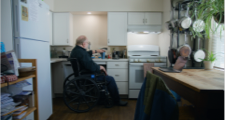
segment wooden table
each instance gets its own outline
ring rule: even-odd
[[[153,67],[153,73],[156,75],[161,77],[169,88],[174,91],[182,97],[192,103],[195,107],[195,111],[196,119],[199,120],[207,120],[209,119],[218,120],[224,116],[224,71],[217,70],[213,69],[214,70],[194,69],[185,69],[180,73],[172,73],[164,72],[159,70],[159,67]]]

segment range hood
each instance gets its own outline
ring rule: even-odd
[[[162,26],[160,25],[128,25],[128,27],[127,32],[140,33],[145,34],[154,33],[158,34],[161,33],[162,29]]]

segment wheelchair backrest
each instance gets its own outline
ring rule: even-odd
[[[80,67],[77,59],[75,58],[68,58],[68,62],[69,60],[72,66],[72,70],[73,69],[75,77],[81,76],[80,75]]]

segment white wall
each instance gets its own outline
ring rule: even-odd
[[[164,0],[54,0],[54,11],[58,12],[62,11],[60,12],[80,11],[161,11],[163,10],[162,5],[162,1]]]
[[[127,45],[158,45],[158,41],[159,43],[158,39],[159,39],[157,34],[140,34],[128,33],[127,36]]]
[[[166,24],[165,26],[165,22],[170,20],[170,0],[163,0],[163,30],[161,34],[159,34],[159,37],[158,42],[160,49],[160,55],[163,56],[168,56],[168,52],[170,43],[170,31],[168,30]],[[167,63],[169,63],[169,61],[167,58]],[[166,64],[169,65],[171,64]]]
[[[74,42],[78,36],[83,35],[87,36],[88,39],[91,43],[91,49],[99,49],[101,47],[107,46],[107,15],[74,15],[74,19],[73,17],[74,23]]]
[[[168,30],[166,24],[165,26],[165,22],[170,20],[170,0],[163,0],[163,31],[160,35],[159,33],[159,42],[158,42],[160,49],[160,55],[165,56],[167,56],[167,53],[169,49],[170,39],[170,31]]]
[[[44,0],[45,3],[48,4],[51,11],[54,11],[54,0]]]
[[[4,42],[5,46],[5,49],[6,51],[13,50],[13,45],[12,30],[12,24],[11,9],[11,4],[10,0],[1,0],[1,41]]]

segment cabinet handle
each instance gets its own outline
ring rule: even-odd
[[[67,42],[68,44],[68,40],[67,38]]]
[[[119,66],[119,64],[115,64],[115,66]]]
[[[114,76],[118,76],[120,75],[116,75]]]

